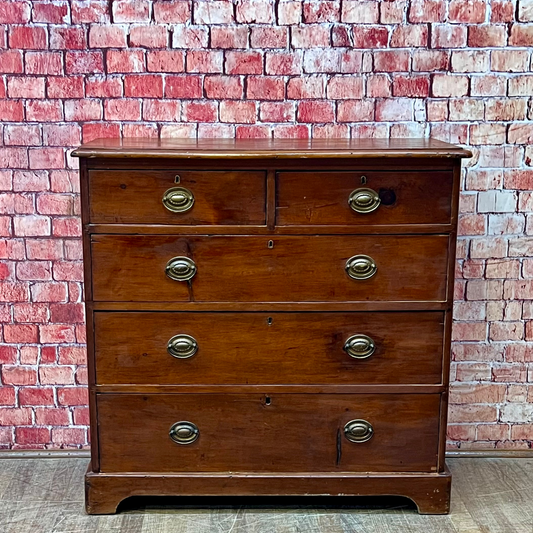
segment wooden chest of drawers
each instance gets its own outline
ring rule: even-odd
[[[96,140],[77,149],[81,171],[90,390],[92,461],[85,480],[88,513],[114,513],[121,500],[133,495],[400,495],[412,498],[422,513],[445,513],[449,510],[450,476],[444,462],[451,319],[460,162],[470,152],[439,141],[417,140],[240,141],[228,140]]]

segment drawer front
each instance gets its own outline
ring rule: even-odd
[[[89,171],[90,191],[90,218],[92,223],[145,224],[183,224],[188,225],[203,224],[208,225],[265,224],[266,194],[266,173],[258,171],[184,171],[179,170],[93,170]]]
[[[124,236],[92,235],[93,297],[95,301],[185,301],[252,302],[346,301],[445,301],[447,257],[449,237],[445,235],[419,236],[280,236],[271,239],[261,236]],[[167,267],[169,275],[182,278],[194,275],[189,281],[175,281],[166,274]],[[368,279],[354,279],[350,276],[362,276]]]
[[[96,312],[94,316],[96,367],[97,383],[102,384],[225,384],[436,384],[441,382],[444,313],[438,312],[310,313],[212,313]]]
[[[435,471],[437,460],[440,396],[435,394],[364,394],[342,395],[274,394],[267,396],[256,394],[100,394],[97,398],[99,422],[100,466],[102,472],[192,472],[226,471],[247,472],[392,471]],[[175,443],[168,434],[174,426],[174,437],[183,444]],[[346,438],[365,440],[371,433],[372,437],[364,442],[353,442]]]
[[[361,171],[343,172],[282,172],[277,175],[277,200],[276,221],[278,225],[368,225],[421,224],[450,224],[451,214],[453,175],[451,171]]]

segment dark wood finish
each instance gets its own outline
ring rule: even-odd
[[[451,215],[452,172],[435,171],[431,172],[380,171],[358,169],[357,171],[331,172],[318,171],[296,172],[282,172],[277,175],[277,200],[276,221],[278,225],[374,225],[378,226],[404,224],[449,224]],[[378,208],[370,213],[357,213],[350,207],[348,200],[351,192],[360,188],[370,188],[380,195],[381,202]]]
[[[254,496],[259,495],[276,496],[321,495],[347,497],[346,504],[357,504],[353,496],[395,495],[409,497],[416,504],[420,514],[445,514],[449,512],[450,504],[451,476],[447,469],[440,473],[397,473],[366,473],[356,474],[340,472],[336,473],[290,473],[279,475],[273,474],[247,473],[217,474],[213,473],[175,474],[130,474],[126,475],[88,472],[86,476],[86,511],[91,514],[114,514],[120,502],[130,496],[176,495],[193,496]]]
[[[94,299],[98,301],[222,301],[244,302],[265,301],[269,302],[298,301],[389,301],[416,300],[445,301],[448,236],[330,236],[280,236],[273,239],[273,248],[268,247],[269,239],[263,237],[189,236],[112,236],[94,235],[92,239],[93,283]],[[165,265],[175,256],[186,256],[194,260],[199,270],[191,282],[176,282],[165,276]],[[345,272],[346,261],[356,254],[364,254],[373,258],[379,269],[372,278],[365,280],[352,280]]]
[[[95,317],[96,372],[100,384],[252,384],[441,384],[444,314],[439,312],[425,313],[204,313],[110,313],[96,312]],[[370,336],[375,342],[375,352],[367,359],[353,359],[342,349],[347,339],[358,332]],[[195,338],[198,344],[198,352],[189,359],[178,359],[167,353],[167,342],[176,334],[186,334]]]
[[[259,171],[242,171],[184,170],[177,168],[169,170],[90,170],[89,175],[91,194],[90,219],[92,223],[125,224],[216,225],[265,224],[266,182],[266,173]],[[162,201],[165,192],[174,187],[184,187],[194,194],[194,204],[189,211],[180,213],[172,212],[165,208]]]
[[[363,495],[398,494],[414,499],[422,513],[447,513],[449,508],[450,478],[444,460],[454,264],[461,160],[471,152],[439,141],[419,139],[315,140],[125,139],[92,141],[73,153],[80,158],[87,322],[92,464],[85,480],[88,513],[114,513],[119,502],[130,495]],[[346,202],[353,185],[395,190],[395,201],[366,216],[352,213]],[[356,319],[379,341],[376,353],[367,361],[351,361],[340,348]],[[178,172],[195,194],[195,208],[184,214],[167,213],[159,202]],[[198,354],[187,360],[173,360],[164,347],[177,324],[200,338]],[[175,416],[196,418],[202,435],[191,447],[175,445],[167,435]],[[166,261],[178,254],[194,258],[199,270],[189,287],[164,276]],[[365,444],[349,443],[339,431],[349,419],[371,417],[377,433]],[[344,270],[346,260],[357,253],[373,256],[379,272],[367,281],[350,280]]]
[[[133,138],[124,139],[97,139],[87,143],[72,153],[74,157],[142,158],[215,159],[235,158],[240,159],[254,159],[263,158],[276,159],[293,158],[297,159],[354,158],[388,158],[399,157],[408,159],[417,157],[432,158],[452,158],[471,157],[471,151],[434,139],[275,139],[206,139],[169,138],[161,139]]]
[[[148,395],[98,394],[99,434],[101,454],[100,467],[102,472],[300,472],[416,472],[437,470],[437,457],[440,395],[356,395],[274,394],[269,396],[236,394],[173,395],[161,394]],[[190,421],[199,428],[199,438],[193,444],[179,445],[172,441],[168,434],[170,427],[178,421]],[[355,419],[364,419],[373,425],[374,435],[365,443],[351,443],[344,437],[344,425]]]

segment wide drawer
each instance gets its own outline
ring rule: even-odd
[[[261,236],[127,236],[92,235],[93,297],[95,301],[185,301],[254,302],[340,301],[445,301],[446,279],[449,239],[448,235],[412,236],[279,236],[272,239]],[[168,276],[183,278],[194,275],[189,281],[176,281]],[[352,275],[367,279],[353,279]]]
[[[89,171],[90,191],[90,220],[94,223],[147,224],[219,225],[252,224],[258,225],[265,224],[266,188],[266,173],[259,171],[233,171],[181,170],[93,170]]]
[[[385,471],[415,472],[436,470],[439,427],[440,394],[364,394],[342,395],[282,394],[274,393],[268,396],[257,394],[101,394],[96,397],[99,421],[100,467],[102,472],[163,472],[252,471],[256,472]],[[172,427],[174,436],[181,444],[172,440],[169,434]]]
[[[96,312],[94,316],[96,375],[98,384],[321,384],[436,384],[441,382],[444,314],[439,312],[311,313],[268,313]]]
[[[315,171],[299,172],[280,172],[277,176],[277,196],[276,225],[384,225],[407,224],[451,224],[453,175],[451,171],[362,171],[330,172]]]

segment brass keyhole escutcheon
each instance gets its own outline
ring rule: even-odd
[[[177,213],[181,213],[189,211],[194,206],[194,195],[190,190],[184,187],[174,187],[167,190],[164,194],[162,200],[164,207],[170,211]]]
[[[347,440],[354,443],[362,443],[366,442],[371,439],[374,433],[373,427],[370,423],[365,420],[360,419],[356,419],[347,423],[344,428],[344,433]]]
[[[377,192],[369,188],[358,188],[351,193],[348,199],[348,202],[352,210],[361,214],[367,214],[373,212],[379,207],[381,200]]]
[[[374,260],[369,256],[361,254],[350,257],[346,263],[345,269],[349,277],[356,280],[363,280],[368,279],[375,275],[377,271],[377,266]]]
[[[196,339],[189,335],[185,334],[174,335],[168,342],[167,345],[167,350],[170,355],[176,358],[181,359],[186,359],[191,357],[195,355],[198,349],[198,345]]]
[[[195,276],[197,269],[196,265],[193,260],[185,256],[178,256],[169,260],[165,268],[165,274],[171,279],[177,281],[187,281],[191,279]]]
[[[197,426],[193,423],[186,421],[180,421],[172,425],[169,431],[169,435],[172,440],[176,443],[182,445],[186,445],[191,444],[196,441],[199,437],[199,430]]]
[[[362,334],[356,334],[347,339],[344,345],[344,349],[349,356],[356,359],[365,359],[369,357],[374,353],[376,348],[374,342],[372,338],[366,335]]]

